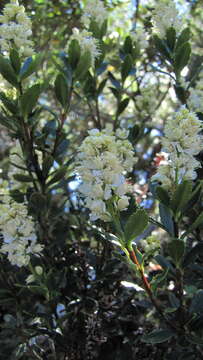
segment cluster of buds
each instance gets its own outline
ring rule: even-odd
[[[0,15],[0,24],[1,22],[0,31],[0,47],[2,52],[7,53],[10,49],[14,47],[18,49],[20,56],[24,57],[33,55],[32,42],[29,38],[32,34],[31,25],[31,21],[26,14],[24,6],[19,5],[18,0],[11,0],[11,2],[6,5],[3,10],[3,15]]]
[[[196,178],[196,169],[200,167],[200,162],[193,157],[198,154],[201,148],[202,142],[202,136],[199,134],[202,128],[202,124],[195,114],[183,107],[173,116],[174,117],[166,122],[165,131],[165,135],[162,141],[163,149],[166,153],[166,157],[164,164],[161,162],[157,173],[152,177],[152,181],[158,181],[162,183],[162,186],[169,190],[173,190],[176,186],[185,180],[192,180]]]
[[[129,200],[127,194],[129,191],[130,186],[127,182],[124,174],[132,170],[135,161],[133,149],[131,143],[127,140],[128,131],[118,129],[115,134],[111,129],[107,128],[101,131],[97,129],[93,129],[89,131],[89,136],[87,136],[80,147],[78,157],[78,165],[77,170],[82,180],[79,190],[85,198],[85,206],[90,209],[90,220],[94,221],[98,219],[105,221],[111,221],[111,216],[108,210],[107,203],[112,201],[119,210],[125,210],[128,206]]]
[[[3,244],[0,250],[0,252],[6,254],[8,258],[12,265],[16,265],[20,267],[28,265],[30,261],[30,256],[38,254],[43,250],[43,246],[37,243],[37,239],[35,227],[35,223],[30,215],[28,215],[27,206],[25,203],[17,203],[5,195],[4,198],[4,202],[0,206],[1,214],[0,222],[0,226],[1,232],[3,236]]]

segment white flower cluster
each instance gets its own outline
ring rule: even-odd
[[[178,33],[180,32],[182,25],[182,21],[180,17],[177,9],[173,0],[170,0],[168,4],[163,3],[159,1],[160,2],[157,2],[154,9],[152,13],[152,19],[156,30],[162,39],[163,38],[165,37],[167,29],[171,27],[173,27],[176,31]]]
[[[68,51],[70,43],[73,40],[77,40],[80,46],[82,54],[88,51],[89,51],[91,56],[91,64],[93,67],[96,58],[100,55],[99,45],[98,44],[98,40],[93,37],[91,32],[89,32],[86,30],[79,31],[79,29],[75,28],[73,28],[73,33],[70,38],[70,40],[66,49]]]
[[[86,5],[84,9],[84,12],[81,19],[82,23],[86,26],[88,26],[91,21],[92,20],[93,20],[99,24],[100,27],[106,19],[107,19],[108,15],[107,11],[102,1],[98,0],[87,0]]]
[[[0,31],[0,47],[2,52],[8,52],[11,48],[15,47],[18,49],[21,56],[30,56],[34,54],[32,47],[32,41],[28,39],[32,34],[31,26],[31,22],[27,15],[26,15],[24,6],[20,6],[17,0],[12,0],[3,8],[3,15],[0,15],[0,24],[1,22]]]
[[[116,131],[116,135],[111,129],[107,128],[101,131],[97,129],[93,129],[89,131],[89,136],[87,136],[80,147],[78,156],[79,162],[77,169],[80,176],[81,176],[83,183],[80,185],[79,190],[85,198],[85,206],[91,210],[90,219],[92,221],[99,219],[110,222],[111,218],[106,205],[106,201],[111,199],[119,210],[125,210],[128,206],[129,200],[126,194],[130,188],[125,179],[124,173],[131,170],[135,161],[132,145],[130,143],[127,138],[129,132],[120,129]]]
[[[133,40],[134,40],[141,50],[145,50],[148,47],[149,43],[147,37],[148,39],[148,36],[145,30],[141,27],[138,28],[137,27],[135,31],[131,31],[131,36]]]
[[[152,181],[160,181],[166,189],[173,190],[176,186],[178,184],[185,180],[192,180],[196,178],[196,174],[195,169],[200,168],[200,163],[193,156],[197,155],[201,149],[202,145],[202,136],[199,134],[202,128],[201,122],[193,112],[188,112],[190,111],[183,106],[173,117],[173,118],[167,121],[165,127],[165,136],[162,141],[163,149],[168,155],[168,160],[166,165],[161,163],[158,172],[152,177]]]
[[[147,255],[150,255],[148,254],[155,256],[158,251],[160,251],[160,249],[162,237],[163,234],[159,231],[153,230],[155,231],[152,231],[151,235],[146,238],[141,240],[139,245],[140,245],[143,250],[144,250]]]
[[[20,267],[28,265],[30,258],[30,254],[37,254],[41,252],[44,246],[37,244],[37,238],[36,236],[34,223],[32,217],[28,215],[27,208],[26,204],[22,203],[17,203],[12,200],[8,197],[4,196],[5,203],[0,205],[1,216],[0,221],[0,231],[3,236],[3,244],[0,250],[1,253],[7,254],[8,258],[12,265],[16,265]]]

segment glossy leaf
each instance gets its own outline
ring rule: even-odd
[[[154,42],[156,47],[160,54],[168,60],[171,61],[172,59],[172,55],[169,48],[168,47],[165,41],[161,39],[156,35],[154,35]]]
[[[139,235],[143,232],[148,224],[148,216],[145,210],[141,209],[138,209],[135,213],[130,216],[125,225],[124,230],[126,240],[128,244],[129,246],[133,240]]]
[[[197,255],[202,255],[203,253],[203,241],[201,242],[200,242],[196,245],[186,254],[183,264],[183,266],[187,266],[191,264],[194,264],[196,259],[199,256]]]
[[[132,54],[133,50],[132,40],[130,36],[127,36],[124,43],[123,48],[124,52],[127,54]]]
[[[174,50],[176,39],[176,32],[174,27],[169,27],[171,28],[168,28],[166,33],[167,43],[168,46],[171,50],[172,51]]]
[[[182,46],[182,45],[190,40],[190,30],[189,28],[185,28],[181,33],[178,38],[177,41],[176,45],[176,49]]]
[[[29,57],[24,63],[20,71],[20,80],[24,80],[25,79],[31,75],[38,70],[39,67],[42,61],[43,54],[39,54],[32,57]]]
[[[67,173],[67,167],[65,166],[66,167],[62,167],[56,171],[55,172],[53,175],[52,179],[49,181],[47,185],[49,186],[63,179]]]
[[[203,212],[200,214],[199,215],[194,222],[189,228],[187,231],[187,233],[191,232],[197,228],[198,227],[203,225]]]
[[[80,58],[80,59],[75,71],[75,79],[80,80],[82,80],[84,76],[85,76],[91,65],[92,60],[92,56],[90,52],[88,51],[86,51]]]
[[[203,290],[201,289],[202,290],[198,290],[198,291],[194,296],[191,303],[189,310],[190,313],[203,313]]]
[[[130,99],[128,98],[126,98],[120,102],[118,106],[117,113],[117,115],[120,115],[127,107]]]
[[[13,68],[8,60],[4,58],[4,56],[0,54],[0,72],[3,77],[12,85],[17,88],[19,88],[19,85],[17,77]]]
[[[188,63],[190,58],[191,51],[191,47],[189,43],[185,42],[187,43],[185,43],[179,47],[178,48],[175,54],[174,66],[175,72],[176,74],[180,74],[180,73],[183,69]]]
[[[169,252],[172,258],[177,265],[182,261],[184,254],[185,249],[185,245],[183,240],[173,239],[169,244],[168,246]]]
[[[66,108],[68,104],[68,100],[69,90],[67,82],[65,78],[62,74],[58,74],[55,81],[55,93],[58,101],[59,101],[63,108]]]
[[[156,195],[159,201],[166,206],[168,206],[170,202],[170,198],[168,193],[163,187],[159,186],[157,186],[156,191]]]
[[[14,174],[13,177],[16,181],[23,182],[32,182],[32,178],[28,175],[20,174]]]
[[[12,114],[17,115],[18,111],[18,108],[16,103],[9,98],[2,92],[0,92],[0,99],[5,107],[6,107],[8,111],[9,110]]]
[[[41,88],[39,84],[35,84],[30,88],[22,95],[20,99],[21,107],[21,111],[23,115],[25,117],[31,113],[36,105],[41,91]]]
[[[155,258],[156,262],[164,269],[167,270],[167,269],[171,271],[172,272],[174,272],[174,269],[172,265],[164,256],[160,255],[156,255]]]
[[[128,54],[125,58],[123,63],[122,66],[121,72],[122,76],[122,82],[124,82],[128,75],[129,75],[133,65],[133,63],[131,55]]]
[[[172,198],[171,203],[170,205],[175,214],[176,214],[180,211],[186,206],[192,195],[192,182],[190,181],[184,181],[184,182],[178,185],[176,190]]]
[[[71,69],[76,69],[77,66],[80,58],[81,52],[80,46],[78,41],[74,39],[73,39],[70,44],[69,46],[68,55],[71,67],[73,68]]]
[[[19,74],[21,66],[21,63],[18,51],[14,49],[11,49],[10,54],[10,58],[11,64],[16,74]]]
[[[152,332],[143,336],[141,340],[144,342],[154,344],[162,343],[169,340],[174,336],[175,336],[174,332],[168,329],[160,329]]]
[[[163,204],[161,202],[159,205],[159,210],[161,221],[166,230],[170,235],[174,236],[174,224],[172,216],[171,210]]]

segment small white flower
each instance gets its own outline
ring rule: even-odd
[[[123,210],[127,208],[128,204],[128,198],[126,194],[129,190],[129,186],[126,182],[125,177],[123,173],[132,169],[135,161],[132,146],[126,138],[129,133],[123,129],[118,130],[115,135],[111,127],[109,127],[101,131],[97,129],[90,130],[89,134],[83,142],[79,149],[77,170],[83,182],[79,188],[79,190],[84,197],[86,207],[90,209],[90,220],[93,221],[100,219],[110,222],[111,218],[107,211],[106,202],[112,199],[113,203],[118,207],[118,210]]]
[[[148,46],[149,44],[148,39],[148,35],[144,29],[140,27],[139,27],[135,29],[137,30],[131,32],[131,36],[133,40],[134,40],[141,50],[145,50]]]
[[[202,141],[202,136],[199,134],[202,128],[202,124],[195,114],[183,107],[173,116],[173,118],[167,121],[165,127],[165,136],[162,141],[163,147],[165,152],[168,153],[168,161],[163,164],[161,163],[157,173],[152,177],[152,181],[160,181],[165,188],[171,190],[178,184],[185,180],[194,180],[196,177],[195,169],[200,167],[200,162],[193,157],[197,155],[201,149]]]
[[[28,265],[30,258],[30,254],[37,254],[41,252],[43,248],[42,245],[37,243],[37,237],[35,231],[35,225],[32,218],[28,215],[27,210],[26,204],[22,203],[16,203],[8,197],[4,196],[4,203],[0,205],[0,210],[2,214],[0,218],[0,224],[1,232],[3,236],[3,244],[0,250],[1,253],[7,254],[8,258],[12,265],[16,265],[20,267]]]
[[[79,31],[79,29],[75,28],[72,29],[73,33],[71,36],[67,46],[66,49],[67,53],[69,50],[69,46],[71,41],[73,40],[77,40],[80,46],[82,54],[83,54],[88,51],[90,53],[91,57],[91,65],[94,66],[95,61],[96,57],[97,59],[101,53],[99,46],[98,40],[93,37],[91,32],[89,32],[86,30]],[[93,129],[94,131],[98,129]]]
[[[31,22],[25,12],[25,8],[19,5],[18,1],[11,1],[3,8],[3,15],[0,16],[0,24],[1,22],[0,31],[0,43],[1,51],[7,53],[11,48],[15,47],[18,49],[19,53],[22,57],[26,56],[30,56],[34,54],[32,47],[32,41],[28,39],[32,34],[31,26]]]
[[[165,37],[167,29],[171,27],[175,29],[177,33],[181,33],[180,32],[182,25],[182,20],[179,15],[178,11],[173,0],[171,0],[166,4],[159,1],[156,4],[154,9],[152,13],[152,19],[156,30],[160,37],[163,38]]]
[[[107,18],[108,14],[106,9],[104,6],[102,1],[100,0],[87,0],[86,5],[84,9],[84,12],[81,19],[82,23],[86,26],[88,26],[91,20],[93,20],[101,26],[103,23]]]
[[[127,209],[129,204],[129,200],[127,196],[123,196],[120,200],[119,198],[118,204],[118,208],[119,210],[123,210]]]

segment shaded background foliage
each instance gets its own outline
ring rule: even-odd
[[[193,359],[199,356],[188,348],[181,354],[182,348],[177,348],[174,355],[173,339],[170,344],[149,345],[141,343],[141,336],[152,329],[156,322],[153,308],[140,289],[132,284],[138,282],[125,263],[120,262],[111,242],[106,241],[101,231],[87,222],[88,214],[77,197],[72,169],[72,162],[81,141],[87,133],[87,129],[96,126],[95,114],[97,110],[94,79],[90,76],[73,94],[71,105],[71,112],[61,134],[57,132],[57,120],[61,115],[61,110],[53,91],[56,70],[61,64],[58,57],[70,37],[72,27],[81,27],[80,18],[83,5],[81,1],[22,1],[32,19],[34,40],[37,52],[43,52],[43,65],[37,70],[35,75],[43,85],[45,91],[40,98],[41,112],[39,116],[42,124],[40,128],[44,136],[35,139],[39,151],[52,148],[59,134],[60,139],[53,158],[61,165],[66,165],[65,171],[69,168],[69,175],[64,177],[65,173],[59,174],[59,178],[51,184],[46,206],[41,198],[37,197],[32,186],[26,183],[9,185],[13,197],[20,202],[24,193],[30,202],[30,211],[38,220],[41,226],[39,236],[44,239],[46,246],[44,258],[32,258],[33,266],[43,266],[43,287],[38,278],[35,285],[26,285],[26,278],[30,274],[26,268],[15,268],[1,255],[0,284],[0,359],[11,359],[110,359],[114,356],[118,359],[162,359],[165,354],[167,359],[174,359],[177,354]],[[154,46],[149,46],[143,54],[136,54],[137,68],[132,70],[139,73],[136,83],[122,89],[122,97],[128,99],[117,119],[120,124],[129,124],[132,128],[132,138],[135,147],[139,143],[137,150],[138,161],[131,177],[135,187],[135,194],[140,203],[146,207],[151,214],[156,214],[157,209],[146,184],[156,168],[155,154],[161,150],[158,138],[163,132],[163,119],[184,100],[179,95],[179,104],[169,91],[174,87],[169,77],[163,82],[164,74],[157,77],[150,64],[158,63],[161,67],[162,60],[157,54]],[[99,71],[99,85],[103,81],[105,91],[100,106],[102,124],[111,123],[118,113],[118,92],[121,85],[120,75],[123,63],[124,40],[127,32],[123,26],[123,11],[130,3],[123,1],[105,1],[110,7],[110,27],[117,23],[117,36],[106,40],[106,62]],[[188,81],[192,78],[195,71],[202,61],[202,31],[196,24],[202,21],[201,1],[181,1],[182,6],[189,2],[191,14],[190,18],[194,44],[194,53],[189,66]],[[191,280],[198,288],[202,288],[202,265],[203,248],[200,244],[186,273],[186,281],[191,298],[195,289],[191,287]],[[156,103],[153,109],[146,107],[146,113],[142,114],[136,101],[148,79],[156,78],[155,89],[157,96]],[[150,6],[146,17],[145,7],[137,0],[137,5],[125,20],[130,29],[138,20],[151,32]],[[16,143],[14,138],[1,152],[2,181],[9,183],[9,153],[15,152]],[[191,222],[202,209],[202,204],[200,199],[192,212],[186,213],[185,225]],[[201,229],[198,228],[188,242],[189,249],[194,241],[201,242]],[[161,267],[156,264],[148,266],[151,276],[158,274]],[[202,314],[194,327],[203,328]],[[160,296],[168,303],[163,291]],[[1,10],[7,1],[1,1]],[[5,130],[1,129],[2,136],[6,136]],[[199,179],[203,175],[199,170]],[[191,279],[191,267],[194,271]],[[129,282],[127,288],[123,282]]]

